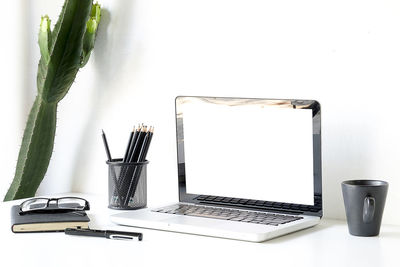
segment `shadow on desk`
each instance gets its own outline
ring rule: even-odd
[[[379,237],[383,238],[387,238],[398,239],[400,240],[400,232],[390,231],[381,231],[379,235]]]

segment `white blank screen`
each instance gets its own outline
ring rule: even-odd
[[[187,193],[251,199],[314,205],[313,166],[312,109],[296,109],[257,105],[242,105],[232,106],[209,103],[200,101],[182,105],[183,118],[186,189]]]

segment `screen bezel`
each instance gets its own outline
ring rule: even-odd
[[[322,179],[321,156],[321,110],[319,102],[315,100],[289,99],[272,99],[250,98],[220,97],[185,96],[178,96],[175,100],[176,130],[177,146],[178,180],[179,202],[199,204],[209,204],[227,207],[247,209],[262,211],[270,211],[309,215],[322,217]],[[273,202],[262,200],[248,200],[252,204],[227,203],[219,202],[210,199],[228,198],[223,196],[207,196],[187,193],[186,188],[185,162],[184,147],[184,134],[183,130],[184,126],[183,117],[183,113],[180,107],[182,102],[189,101],[192,99],[199,99],[203,101],[223,104],[228,103],[242,102],[267,105],[281,108],[300,109],[312,109],[313,151],[314,195],[314,205],[306,205],[294,203]]]

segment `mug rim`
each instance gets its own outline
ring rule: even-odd
[[[358,179],[356,180],[350,180],[342,181],[342,184],[348,186],[356,186],[369,187],[388,186],[388,182],[382,180],[368,179]]]

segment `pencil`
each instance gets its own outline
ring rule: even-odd
[[[102,128],[102,136],[103,142],[106,152],[107,156],[109,161],[113,160],[112,159],[108,144],[106,136],[104,131]]]
[[[145,153],[147,146],[149,138],[151,131],[151,126],[150,129],[146,134],[141,145],[140,152],[139,150],[137,161],[135,162],[142,162],[145,158]]]
[[[130,134],[127,146],[123,160],[123,162],[126,162],[128,159],[129,151],[133,138],[135,131],[136,133],[135,129],[135,125],[133,128],[133,130]]]
[[[142,124],[143,125],[139,126],[139,130],[135,132],[129,151],[128,155],[128,159],[125,161],[128,163],[136,162],[138,152],[136,151],[141,148],[140,147],[143,141],[143,138],[147,129],[147,127]],[[133,176],[132,175],[135,171],[136,166],[134,165],[130,165],[128,166],[127,167],[123,169],[122,176],[119,183],[124,192],[122,193],[126,196],[128,195],[126,193],[128,189],[129,188],[123,185],[129,183]],[[129,200],[125,199],[126,206]]]
[[[141,126],[139,125],[137,130],[134,129],[133,135],[130,139],[127,146],[126,151],[128,151],[128,153],[125,153],[125,155],[123,159],[124,164],[125,163],[129,162],[129,160],[133,152],[134,147],[137,141],[138,134],[141,130]],[[121,171],[119,179],[120,183],[124,181],[127,169],[130,169],[126,166],[123,166],[122,170]]]
[[[141,126],[139,125],[137,130],[134,126],[134,131],[132,132],[127,146],[125,155],[123,159],[124,164],[125,163],[129,162],[134,146],[137,140],[138,134],[141,130]],[[122,189],[124,192],[124,188],[123,186],[125,182],[127,174],[128,171],[129,173],[130,167],[131,166],[122,166],[121,169],[118,181],[118,187]]]
[[[129,162],[137,162],[137,160],[139,155],[140,149],[143,143],[144,138],[147,133],[147,126],[141,126],[143,127],[143,131],[139,132],[137,140],[132,151],[132,153],[130,157]]]
[[[114,181],[115,186],[115,190],[113,191],[116,191],[119,203],[122,205],[122,201],[123,201],[121,197],[122,195],[119,189],[118,182],[116,175],[114,166],[112,165],[110,165],[111,169],[111,174]],[[106,152],[109,163],[111,164],[112,159],[108,144],[106,136],[104,130],[102,130],[102,136],[103,142]]]
[[[140,166],[135,166],[129,186],[128,191],[125,198],[125,205],[127,205],[131,196],[135,196],[134,195],[136,191],[140,176],[143,167],[142,165]],[[148,151],[151,140],[153,133],[154,128],[150,127],[148,132],[146,133],[142,143],[139,150],[137,158],[136,163],[143,162],[144,162]]]
[[[140,124],[137,131],[134,126],[133,130],[130,135],[126,150],[123,160],[124,163],[127,163],[129,160],[131,152],[131,148],[132,150],[134,145],[133,145],[136,141],[137,137],[137,133],[140,128]],[[127,170],[127,166],[122,166],[118,181],[119,182],[119,186],[121,186],[121,185],[124,180],[125,175]]]
[[[120,200],[120,204],[122,205],[120,197],[121,195],[120,191],[121,183],[122,179],[120,178],[123,177],[126,171],[126,166],[122,166],[120,171],[118,179],[116,177],[114,181],[115,183],[114,196],[117,192],[117,194]],[[135,126],[134,126],[132,131],[130,134],[127,146],[125,152],[125,154],[123,158],[123,162],[127,162],[129,153],[129,150],[132,142],[134,138],[134,135],[136,132]]]
[[[147,155],[148,151],[152,138],[154,130],[154,127],[151,127],[150,131],[149,129],[150,135],[149,133],[148,143],[145,149],[144,154],[144,159],[141,161],[144,161]]]
[[[134,149],[134,147],[137,141],[139,133],[142,131],[142,126],[139,125],[137,130],[134,133],[131,143],[129,145],[129,149],[128,154],[125,160],[123,161],[125,162],[129,162],[130,159]]]

